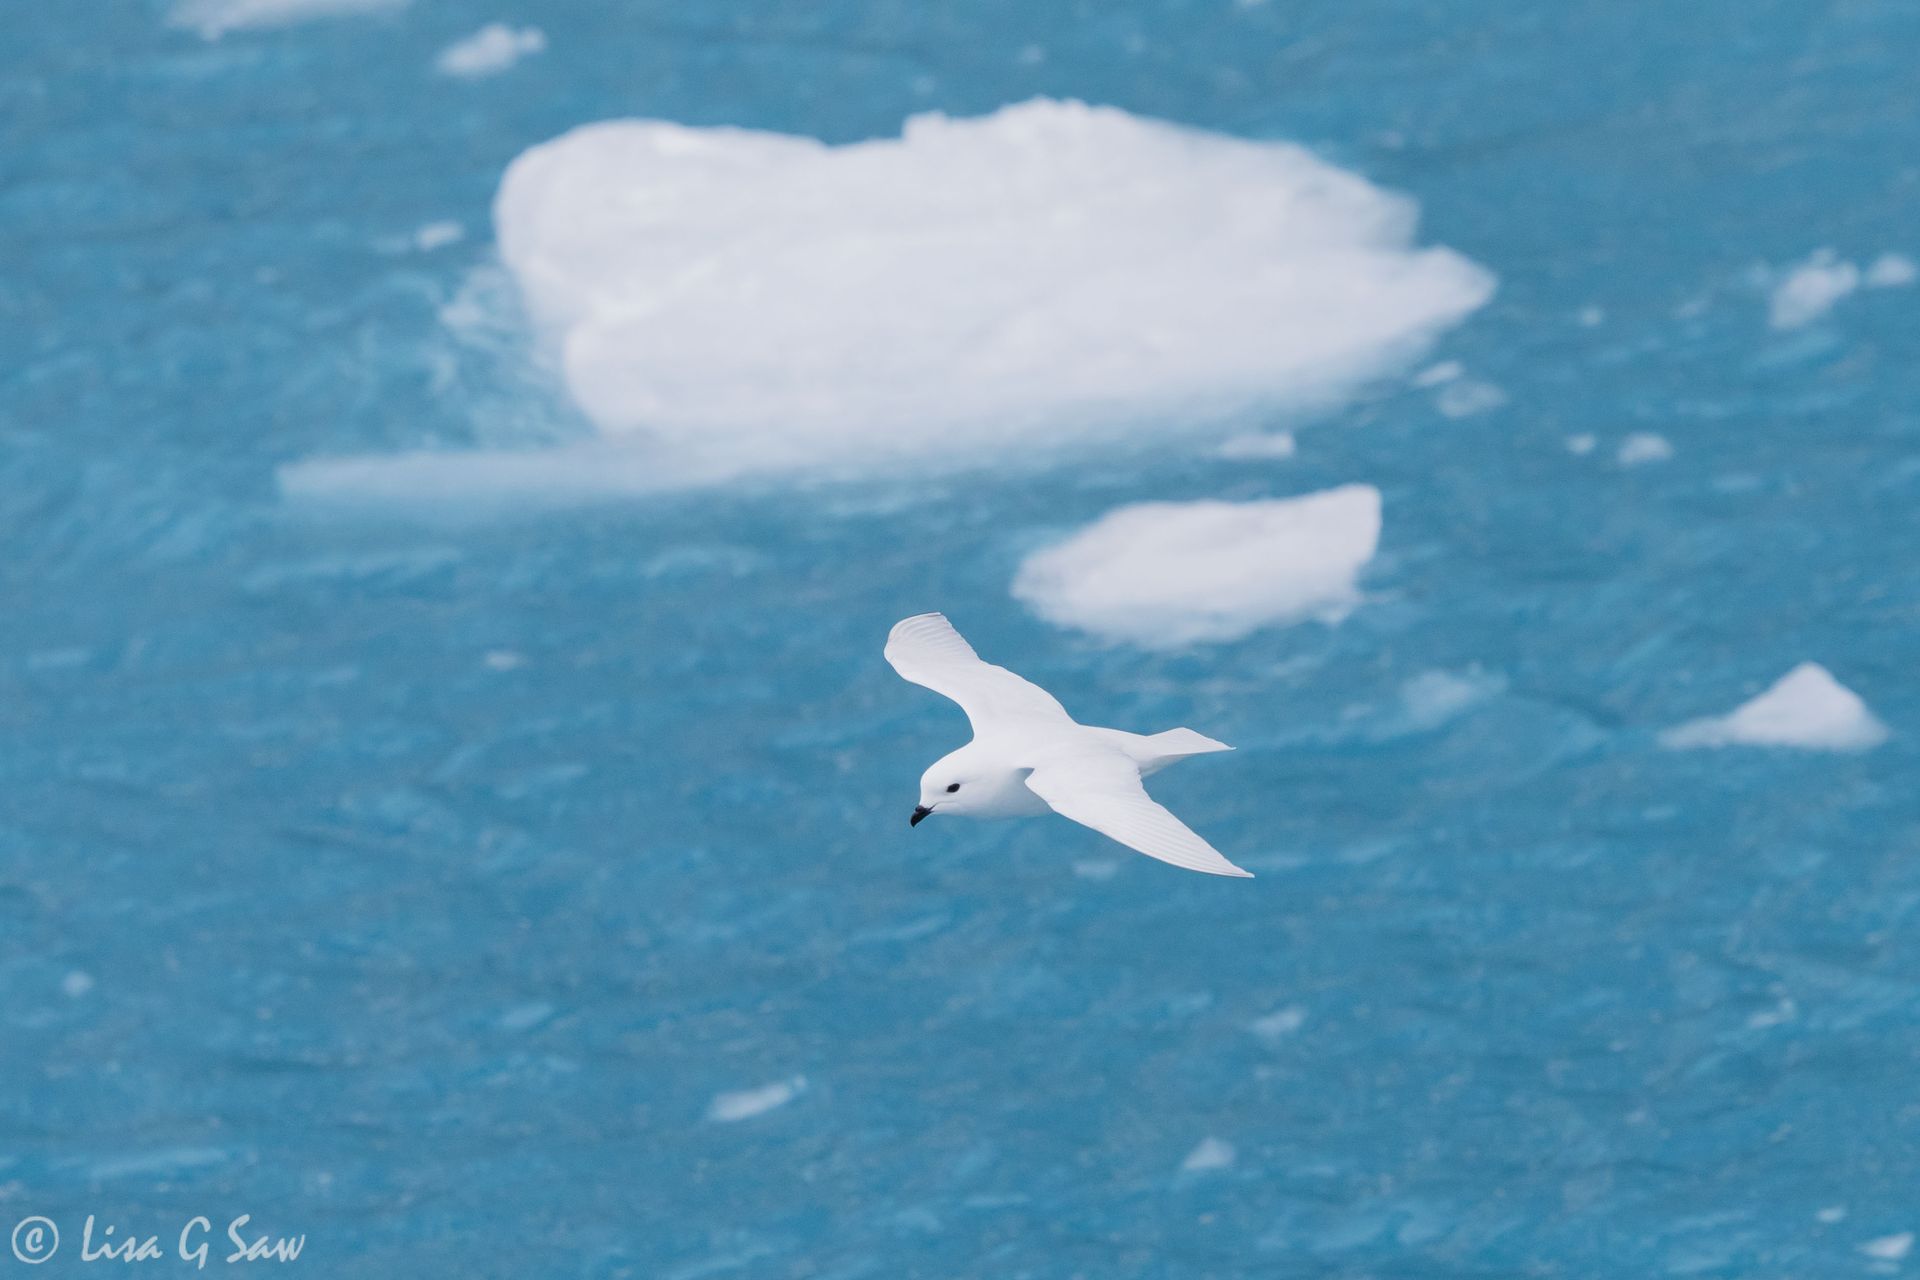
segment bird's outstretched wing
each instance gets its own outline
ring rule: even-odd
[[[1251,873],[1235,865],[1148,795],[1142,785],[1136,764],[1116,752],[1089,751],[1053,758],[1031,771],[1026,784],[1057,813],[1091,828],[1139,852],[1175,866],[1214,875],[1251,878]]]
[[[1044,690],[1005,668],[984,662],[941,613],[927,613],[902,620],[891,629],[884,651],[885,658],[904,679],[944,695],[962,706],[978,737],[1010,721],[1072,723],[1062,705]]]

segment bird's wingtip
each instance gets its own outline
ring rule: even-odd
[[[936,611],[927,611],[906,617],[893,624],[889,632],[889,639],[898,634],[904,629],[916,623],[932,620],[937,620],[944,623],[948,621],[943,613]]]

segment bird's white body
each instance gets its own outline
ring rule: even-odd
[[[913,823],[935,813],[979,817],[1016,817],[1058,812],[1145,854],[1187,869],[1228,876],[1249,876],[1147,795],[1139,780],[1180,758],[1232,748],[1185,728],[1147,736],[1078,723],[1045,691],[1004,668],[985,663],[941,614],[932,613],[902,620],[891,631],[884,655],[903,678],[943,694],[961,705],[973,726],[974,740],[933,764],[924,774]]]

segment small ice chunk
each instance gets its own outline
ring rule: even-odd
[[[1210,1136],[1205,1138],[1186,1156],[1180,1167],[1183,1172],[1194,1173],[1224,1169],[1232,1166],[1238,1154],[1233,1145],[1218,1138]]]
[[[1218,456],[1229,459],[1277,459],[1293,457],[1297,451],[1297,443],[1292,432],[1281,431],[1273,433],[1250,433],[1234,436],[1220,445],[1217,451]]]
[[[1589,433],[1582,433],[1567,437],[1565,443],[1569,452],[1577,456],[1585,456],[1593,452],[1597,445],[1597,437]]]
[[[1774,286],[1769,301],[1769,322],[1775,330],[1788,330],[1801,327],[1826,314],[1836,303],[1856,290],[1862,280],[1859,270],[1853,263],[1839,259],[1832,249],[1821,249],[1790,271]]]
[[[526,660],[523,654],[510,650],[494,650],[484,654],[483,663],[488,669],[501,672],[514,670],[524,665]]]
[[[192,30],[207,40],[218,39],[229,31],[286,26],[323,18],[402,8],[409,0],[176,0],[168,19],[170,25]]]
[[[1249,1030],[1264,1039],[1275,1040],[1297,1032],[1305,1023],[1307,1016],[1306,1010],[1297,1004],[1282,1008],[1261,1017],[1249,1024]]]
[[[1419,388],[1429,388],[1454,381],[1462,377],[1465,371],[1462,363],[1456,360],[1449,360],[1432,365],[1416,374],[1412,380],[1412,385]]]
[[[442,220],[424,224],[414,232],[413,242],[416,249],[423,252],[429,252],[459,242],[465,236],[465,229],[458,221]]]
[[[788,1104],[806,1090],[807,1082],[804,1076],[795,1076],[787,1080],[771,1083],[754,1088],[718,1094],[713,1098],[708,1110],[708,1118],[716,1122],[729,1123],[752,1118]]]
[[[474,79],[497,74],[508,69],[524,58],[542,52],[548,46],[544,31],[533,27],[517,28],[495,21],[443,49],[436,59],[435,68],[442,74],[458,78]]]
[[[61,990],[67,997],[77,999],[83,997],[93,990],[96,981],[92,975],[82,970],[73,970],[65,975],[61,983]]]
[[[1119,864],[1111,860],[1082,860],[1073,863],[1073,871],[1076,876],[1090,881],[1101,882],[1111,880],[1119,869]]]
[[[1434,404],[1441,414],[1449,418],[1457,419],[1488,411],[1504,405],[1508,398],[1505,392],[1492,383],[1470,378],[1447,382],[1434,396]]]
[[[1864,279],[1867,286],[1873,288],[1905,287],[1920,280],[1920,268],[1909,256],[1890,252],[1881,254],[1868,266]]]
[[[1634,466],[1670,460],[1674,455],[1674,450],[1670,442],[1663,437],[1654,433],[1639,432],[1628,435],[1621,443],[1616,454],[1616,460],[1620,466]]]
[[[1815,1215],[1817,1220],[1824,1224],[1836,1224],[1844,1220],[1847,1215],[1847,1208],[1837,1205],[1820,1208]]]
[[[1355,484],[1299,497],[1239,503],[1216,501],[1142,503],[1118,508],[1062,542],[1029,554],[1016,575],[1011,593],[1049,623],[1151,648],[1175,648],[1192,643],[1238,639],[1264,626],[1288,624],[1314,618],[1336,623],[1358,604],[1357,576],[1377,550],[1381,526],[1381,494],[1371,486]]]
[[[1878,1260],[1896,1262],[1904,1259],[1911,1251],[1915,1238],[1914,1232],[1900,1232],[1866,1241],[1858,1246],[1859,1253]]]
[[[1805,661],[1764,692],[1725,716],[1696,719],[1663,732],[1660,741],[1669,748],[1723,747],[1730,745],[1774,746],[1833,751],[1865,751],[1885,742],[1890,732],[1857,695],[1838,682],[1822,665]]]
[[[1580,309],[1576,316],[1577,322],[1583,327],[1591,328],[1600,326],[1605,320],[1605,310],[1597,305],[1588,305]]]

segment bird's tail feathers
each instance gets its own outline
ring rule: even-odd
[[[1189,728],[1182,727],[1146,736],[1145,741],[1157,755],[1171,758],[1233,750],[1229,745],[1205,736]]]
[[[1186,728],[1177,728],[1152,735],[1120,734],[1122,749],[1137,762],[1143,777],[1188,756],[1233,750],[1230,746]]]

